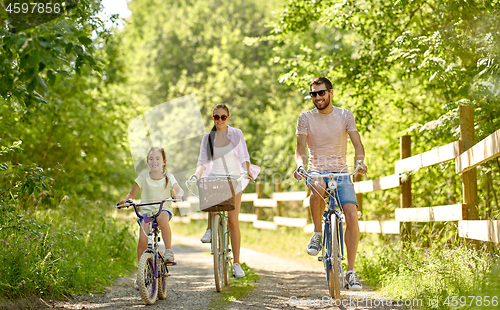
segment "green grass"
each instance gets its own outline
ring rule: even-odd
[[[367,284],[394,299],[423,299],[423,309],[468,309],[472,307],[453,307],[451,300],[445,305],[446,299],[450,296],[500,296],[500,285],[498,279],[500,275],[500,265],[494,263],[499,260],[498,250],[492,249],[476,249],[462,244],[450,245],[436,239],[432,246],[425,248],[418,247],[414,245],[403,249],[397,239],[391,238],[381,238],[373,234],[364,234],[358,248],[358,254],[356,262],[356,270],[361,279]],[[300,229],[281,227],[276,231],[260,230],[254,228],[248,223],[240,223],[242,238],[242,247],[250,248],[255,250],[301,261],[311,262],[317,260],[305,254],[305,246],[311,236]],[[192,221],[189,225],[173,223],[172,228],[173,232],[192,236],[201,237],[206,228],[206,221]],[[429,300],[438,298],[440,302],[438,307],[429,306]],[[483,305],[482,309],[494,309]]]
[[[246,275],[242,278],[238,278],[230,277],[229,286],[224,288],[220,294],[212,300],[209,309],[223,309],[227,305],[234,301],[247,295],[253,289],[255,284],[260,278],[255,272],[254,270],[249,267],[243,262],[241,265]]]
[[[500,292],[498,284],[499,267],[494,265],[498,257],[496,251],[484,248],[479,249],[459,244],[455,245],[443,244],[437,241],[429,248],[420,248],[412,244],[403,250],[398,242],[390,244],[378,241],[374,234],[364,239],[359,248],[356,264],[358,273],[368,284],[395,299],[411,300],[418,299],[423,300],[424,309],[455,309],[450,302],[452,296],[477,296],[489,292],[490,296],[499,296]],[[440,302],[436,307],[428,302],[437,298]],[[460,309],[468,309],[471,307],[463,307]]]
[[[128,224],[120,222],[112,217],[108,204],[92,203],[82,199],[67,199],[58,208],[51,210],[25,211],[5,204],[0,206],[0,298],[7,299],[25,298],[35,296],[47,298],[60,298],[65,296],[90,292],[101,292],[115,277],[126,275],[136,264],[135,254],[136,242]]]

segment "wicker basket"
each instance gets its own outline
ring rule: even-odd
[[[201,211],[209,212],[220,211],[230,211],[235,209],[234,196],[235,198],[235,192],[237,185],[237,180],[231,177],[206,177],[197,181],[199,192],[199,206]]]

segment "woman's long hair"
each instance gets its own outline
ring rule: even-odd
[[[215,139],[215,134],[217,130],[215,124],[214,125],[209,134],[207,146],[207,152],[209,155],[209,159],[213,160],[214,150],[213,142]],[[229,115],[229,110],[227,106],[225,104],[221,103],[215,106],[212,111],[212,116],[214,112],[214,111],[220,108],[226,109],[228,117]]]
[[[165,188],[167,188],[169,180],[167,175],[166,172],[166,154],[163,148],[158,146],[154,147],[151,147],[148,152],[147,155],[147,161],[149,160],[149,156],[151,152],[156,151],[160,151],[164,160],[165,164],[163,167],[163,173],[165,177],[166,181]]]

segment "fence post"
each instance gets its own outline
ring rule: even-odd
[[[276,179],[275,182],[275,192],[281,192],[282,190],[281,185],[281,181],[280,179]],[[277,204],[277,216],[282,216],[282,202],[278,201]]]
[[[263,186],[261,181],[257,181],[256,184],[256,190],[257,198],[259,198],[259,199],[263,197]],[[255,208],[255,214],[257,215],[257,219],[261,218],[261,208]]]
[[[463,201],[467,206],[467,220],[475,220],[479,219],[478,212],[477,180],[476,168],[474,168],[462,174],[463,192]],[[460,137],[460,154],[472,147],[475,143],[474,116],[474,111],[472,106],[459,106],[459,113]]]
[[[401,208],[410,208],[412,203],[411,190],[411,175],[408,175],[407,179],[403,182],[401,182],[401,187],[400,204]],[[400,138],[400,159],[411,157],[411,135],[405,135]],[[400,233],[403,246],[408,242],[411,242],[412,238],[411,233],[411,222],[400,222]]]

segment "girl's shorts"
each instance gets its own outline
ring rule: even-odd
[[[169,216],[169,221],[170,221],[172,217],[172,213],[170,211],[166,210],[162,210],[162,212],[167,212]],[[139,224],[139,227],[143,221],[143,219],[139,219],[141,218],[137,219],[137,223]]]
[[[337,176],[333,178],[337,183],[337,187],[334,191],[334,196],[340,204],[342,206],[348,203],[354,203],[358,208],[358,205],[353,183],[352,182],[350,176]],[[333,173],[326,171],[314,171],[316,170],[308,172],[323,175]],[[306,177],[306,183],[311,191],[310,184],[312,178]],[[330,179],[329,177],[322,177],[326,185],[327,185]]]

